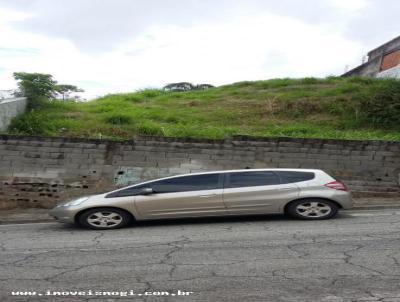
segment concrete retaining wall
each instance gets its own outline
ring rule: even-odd
[[[278,167],[289,168],[320,168],[345,181],[353,191],[394,195],[399,194],[400,152],[400,142],[275,138],[248,137],[238,136],[225,140],[189,139],[154,137],[139,137],[132,140],[121,142],[91,139],[46,138],[36,137],[23,137],[3,135],[0,140],[0,208],[31,207],[51,207],[58,201],[98,192],[102,192],[138,181],[177,174],[221,169]]]
[[[5,131],[9,125],[12,119],[13,118],[20,114],[24,113],[26,109],[27,103],[27,99],[25,98],[13,98],[9,99],[4,99],[0,100],[0,131]]]

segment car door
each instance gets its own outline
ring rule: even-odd
[[[137,210],[143,219],[169,218],[178,217],[189,217],[206,216],[223,215],[227,213],[222,197],[223,188],[222,190],[223,176],[217,172],[213,174],[205,174],[182,176],[170,178],[149,183],[148,187],[152,189],[155,193],[147,195],[136,195],[134,203]]]
[[[277,213],[281,211],[282,204],[283,204],[299,195],[299,188],[293,183],[282,184],[278,175],[272,171],[245,171],[241,172],[237,172],[227,173],[224,184],[223,199],[229,214],[247,214],[270,213]]]

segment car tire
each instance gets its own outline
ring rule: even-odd
[[[329,219],[333,217],[337,214],[339,207],[335,203],[328,200],[315,198],[311,198],[307,199],[303,199],[294,201],[287,205],[285,213],[290,216],[297,219],[310,220],[318,220]]]
[[[78,221],[79,224],[84,227],[97,230],[102,230],[115,229],[124,227],[128,225],[132,222],[133,218],[129,213],[123,210],[114,208],[94,208],[85,211],[79,216]]]

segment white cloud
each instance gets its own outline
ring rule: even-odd
[[[370,2],[366,0],[350,0],[352,1],[346,0],[330,0],[333,6],[335,6],[343,10],[343,11],[354,12],[359,11],[365,8],[370,5]]]
[[[33,16],[26,13],[0,9],[0,84],[0,89],[8,89],[16,85],[11,77],[13,71],[44,72],[52,74],[60,82],[78,85],[86,90],[86,96],[91,97],[108,93],[127,91],[147,87],[160,87],[168,82],[181,81],[191,81],[195,83],[209,83],[219,85],[236,81],[264,79],[279,77],[323,76],[343,73],[345,64],[357,65],[366,47],[359,41],[354,41],[345,35],[346,25],[351,17],[347,14],[333,23],[331,19],[317,25],[295,16],[279,14],[270,9],[255,10],[256,4],[253,0],[251,9],[241,9],[241,5],[233,7],[229,14],[218,19],[208,19],[203,22],[198,21],[190,24],[153,22],[134,35],[125,37],[117,43],[110,42],[105,51],[88,52],[81,48],[71,39],[64,35],[59,36],[40,34],[15,25],[17,21],[28,19]],[[359,12],[369,4],[363,0],[355,0],[350,6],[341,0],[328,0],[342,12]],[[74,36],[79,35],[79,28],[75,28]]]
[[[10,9],[1,9],[0,12],[0,24],[4,25],[5,23],[10,22],[22,21],[30,18],[33,15],[28,13]]]
[[[361,48],[359,44],[347,40],[335,33],[326,32],[323,28],[314,27],[291,18],[275,16],[267,13],[256,16],[247,17],[224,23],[186,28],[174,27],[153,28],[150,32],[152,40],[146,40],[143,36],[130,45],[125,45],[118,51],[136,54],[130,58],[123,58],[123,63],[126,67],[143,71],[140,78],[146,82],[158,84],[167,81],[177,81],[188,80],[196,82],[210,82],[219,84],[248,79],[263,79],[272,77],[299,76],[323,76],[334,73],[341,73],[346,63],[345,59],[357,56]],[[138,51],[135,45],[147,43],[146,51]]]

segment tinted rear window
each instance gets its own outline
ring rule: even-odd
[[[258,186],[275,185],[280,183],[279,178],[275,173],[267,171],[259,171],[257,172],[245,172],[229,173],[227,182],[224,187],[228,188],[245,187]]]
[[[309,172],[289,171],[274,171],[280,176],[281,180],[282,185],[283,184],[288,183],[292,183],[306,181],[313,179],[314,179],[315,175],[313,172]]]

